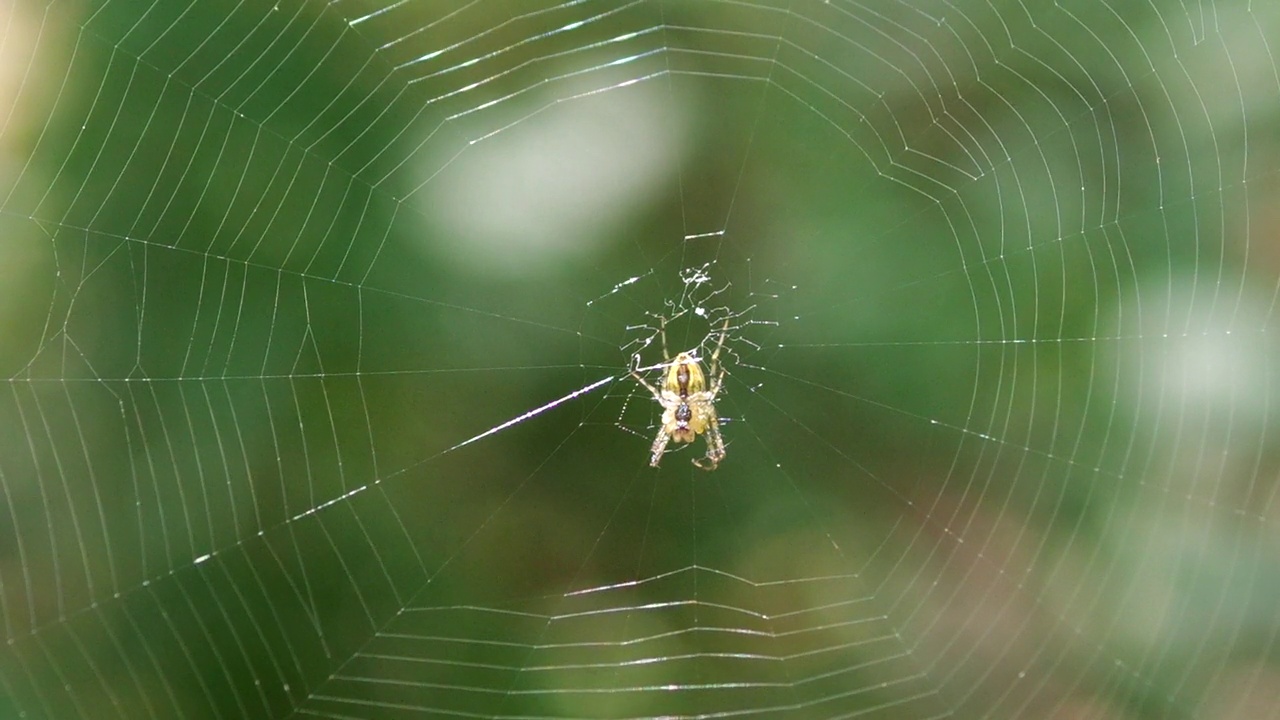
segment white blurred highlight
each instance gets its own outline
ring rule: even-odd
[[[551,272],[568,258],[584,254],[609,241],[611,234],[640,210],[676,176],[688,133],[690,113],[657,85],[642,84],[589,95],[550,107],[470,147],[425,188],[423,211],[434,227],[423,235],[423,250],[475,273],[525,275]]]
[[[7,196],[24,164],[25,158],[22,149],[32,118],[29,113],[23,113],[17,102],[32,63],[36,40],[41,36],[37,18],[31,16],[31,8],[23,4],[0,2],[0,200]]]
[[[1123,336],[1139,335],[1139,342],[1120,344],[1131,351],[1124,358],[1124,387],[1140,401],[1140,408],[1166,431],[1192,432],[1189,424],[1198,421],[1219,432],[1259,427],[1266,415],[1277,347],[1267,331],[1269,296],[1251,287],[1219,288],[1191,277],[1176,275],[1143,285],[1123,301],[1133,321],[1118,325],[1117,332]]]

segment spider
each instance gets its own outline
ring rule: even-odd
[[[720,333],[716,348],[710,358],[709,373],[705,376],[694,350],[679,352],[673,361],[670,357],[665,334],[666,318],[659,318],[664,357],[665,376],[660,390],[649,383],[638,373],[639,353],[634,356],[636,368],[631,370],[631,375],[652,394],[654,398],[664,409],[659,430],[651,447],[650,467],[658,467],[667,445],[672,440],[678,443],[692,443],[698,434],[704,434],[707,444],[706,457],[692,459],[693,465],[705,471],[714,471],[726,455],[725,444],[719,429],[717,413],[714,403],[721,389],[725,370],[717,361],[723,346],[729,323],[727,317]]]

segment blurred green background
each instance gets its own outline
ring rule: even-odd
[[[16,2],[0,9],[0,431],[0,716],[33,718],[518,717],[1251,718],[1280,716],[1280,514],[1274,417],[1280,91],[1280,9],[1248,2],[1135,4],[688,2]],[[646,465],[661,409],[627,371],[636,363],[657,383],[662,317],[672,350],[709,356],[726,321],[720,414],[728,456],[713,474],[692,467],[705,445],[669,449],[658,471]]]

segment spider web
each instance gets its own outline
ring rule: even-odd
[[[1270,3],[775,2],[166,2],[42,3],[24,0],[0,10],[0,491],[0,716],[33,718],[860,717],[1280,717],[1278,446],[1270,417],[1275,329],[1280,12]],[[691,467],[703,440],[646,466],[661,409],[629,374],[636,355],[656,375],[663,318],[671,349],[707,357],[727,321],[720,414],[728,455],[713,474]]]

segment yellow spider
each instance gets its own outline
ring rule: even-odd
[[[661,390],[648,383],[637,371],[639,364],[639,353],[634,358],[636,369],[631,369],[631,375],[652,394],[654,398],[664,409],[659,430],[651,447],[650,466],[657,467],[669,442],[692,443],[698,434],[705,434],[707,449],[705,458],[694,458],[691,463],[702,470],[714,471],[726,454],[725,444],[721,435],[714,403],[721,387],[725,371],[718,363],[718,357],[722,348],[729,323],[726,319],[710,361],[709,385],[694,350],[678,353],[674,360],[670,359],[665,333],[665,318],[661,318],[660,333],[663,347],[665,372]]]

